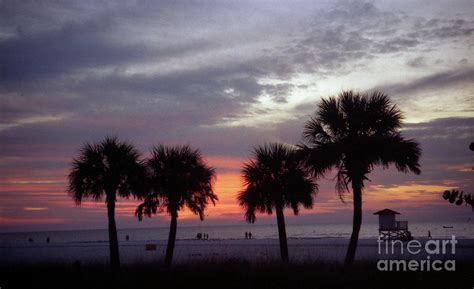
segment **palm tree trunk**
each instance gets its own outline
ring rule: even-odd
[[[116,273],[120,272],[120,265],[119,248],[118,241],[116,224],[115,219],[115,196],[107,197],[107,206],[108,222],[109,242],[110,252],[111,264],[112,270]]]
[[[348,248],[345,259],[345,267],[349,267],[353,264],[355,256],[358,243],[358,239],[361,225],[362,221],[362,183],[361,179],[352,179],[353,199],[354,208],[353,217],[353,227]]]
[[[173,255],[176,237],[177,227],[177,216],[178,218],[177,212],[172,212],[171,215],[171,221],[169,235],[166,254],[165,259],[165,267],[170,267],[172,262]]]
[[[285,223],[283,211],[283,209],[281,205],[277,205],[276,208],[277,222],[278,226],[279,238],[280,249],[281,257],[283,262],[287,263],[289,259],[288,254],[288,250],[287,239]]]

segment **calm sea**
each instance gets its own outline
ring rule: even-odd
[[[27,243],[30,238],[36,243],[45,243],[48,236],[51,243],[83,243],[104,242],[108,242],[108,233],[106,229],[99,230],[80,230],[37,232],[5,233],[0,233],[0,245],[17,245]],[[277,225],[235,225],[231,226],[178,226],[177,239],[194,239],[199,232],[208,234],[210,239],[241,239],[245,237],[245,232],[251,231],[253,238],[260,239],[278,239]],[[410,223],[409,229],[414,237],[426,237],[430,230],[433,238],[441,238],[450,237],[454,235],[458,238],[474,239],[474,221],[461,223]],[[312,224],[310,225],[287,225],[287,234],[289,238],[349,238],[351,231],[351,224]],[[166,240],[168,236],[168,227],[162,227],[160,228],[146,228],[120,229],[118,232],[119,240],[125,240],[126,236],[135,241]],[[376,238],[378,234],[378,224],[363,224],[360,233],[360,238]]]

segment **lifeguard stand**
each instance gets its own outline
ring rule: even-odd
[[[380,238],[385,240],[392,239],[408,240],[412,240],[411,232],[408,229],[408,221],[396,221],[396,215],[401,214],[387,208],[386,209],[373,213],[379,216],[379,234]]]

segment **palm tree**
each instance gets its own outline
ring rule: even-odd
[[[83,199],[91,199],[99,202],[105,195],[105,202],[107,206],[108,224],[111,265],[114,272],[120,271],[120,263],[117,233],[115,218],[115,203],[118,196],[128,198],[131,196],[138,197],[142,196],[145,191],[145,167],[139,160],[139,153],[132,145],[125,142],[118,141],[116,137],[106,137],[103,141],[93,144],[87,144],[81,149],[79,157],[73,160],[73,164],[69,177],[69,187],[68,191],[74,200],[76,205],[80,205]]]
[[[263,213],[272,214],[274,209],[276,212],[278,226],[281,258],[284,262],[288,262],[288,250],[285,223],[283,210],[286,206],[292,208],[295,215],[299,214],[299,205],[301,204],[306,208],[312,208],[313,202],[313,194],[317,189],[317,185],[313,182],[303,164],[293,148],[279,143],[274,143],[257,147],[254,151],[254,155],[255,159],[244,165],[243,174],[245,189],[239,193],[238,198],[239,203],[245,210],[245,217],[248,222],[254,223],[256,219],[255,215],[256,211]]]
[[[370,94],[363,94],[350,91],[343,91],[337,98],[333,97],[323,100],[318,106],[315,116],[305,124],[304,137],[309,144],[300,146],[306,158],[307,163],[315,176],[322,176],[334,167],[337,171],[336,189],[342,199],[342,194],[349,191],[349,183],[352,187],[354,212],[353,213],[353,228],[345,260],[346,267],[352,265],[356,251],[362,218],[362,191],[364,187],[364,181],[368,179],[368,174],[378,165],[386,168],[393,163],[398,170],[406,173],[410,171],[416,174],[420,174],[419,160],[421,153],[420,147],[415,141],[403,138],[400,132],[402,121],[402,114],[398,107],[392,103],[387,95],[381,92],[374,92]]]
[[[171,222],[165,260],[165,266],[168,267],[171,265],[176,237],[178,213],[185,207],[189,208],[193,213],[199,215],[201,221],[204,220],[204,212],[210,201],[214,204],[218,199],[213,190],[213,185],[215,178],[215,170],[206,165],[199,150],[194,150],[187,146],[168,147],[161,145],[154,148],[151,153],[151,158],[146,162],[149,169],[149,182],[151,189],[151,193],[146,197],[144,202],[137,207],[136,214],[140,221],[145,215],[149,217],[164,210],[171,216]]]

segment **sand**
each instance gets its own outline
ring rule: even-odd
[[[254,239],[250,240],[240,239],[211,239],[209,240],[177,240],[173,259],[174,263],[189,262],[240,260],[254,262],[269,262],[280,259],[278,239]],[[81,242],[83,243],[39,244],[34,243],[17,245],[13,244],[0,246],[0,263],[70,263],[77,261],[86,264],[92,263],[103,264],[109,263],[109,247],[107,242]],[[347,248],[348,239],[336,238],[307,238],[303,239],[288,239],[288,245],[291,262],[313,262],[317,261],[342,262]],[[120,245],[121,263],[126,264],[159,262],[163,260],[166,248],[166,240],[152,241],[130,241],[121,241]],[[377,239],[360,239],[356,257],[356,261],[375,261],[386,258],[396,259],[417,258],[425,258],[426,254],[413,255],[405,253],[387,256],[379,254]],[[456,254],[445,254],[441,256],[432,256],[432,258],[451,259],[466,261],[472,261],[474,254],[474,239],[460,239],[456,245]],[[149,251],[145,249],[146,244],[156,244],[156,250]],[[423,243],[427,240],[418,240]]]

